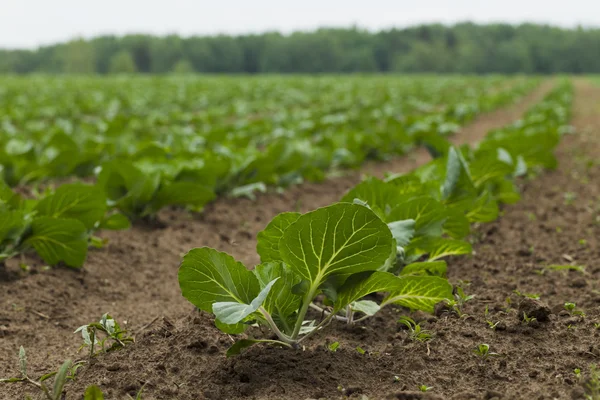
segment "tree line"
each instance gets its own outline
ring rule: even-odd
[[[403,72],[442,73],[536,73],[540,74],[561,73],[600,73],[600,28],[582,28],[568,29],[536,24],[485,24],[461,23],[451,26],[433,24],[373,32],[355,27],[344,29],[325,28],[310,32],[297,32],[287,35],[274,32],[233,36],[227,35],[183,37],[172,35],[160,37],[150,35],[102,36],[88,40],[80,39],[31,50],[0,50],[0,73],[64,73],[87,74],[137,73],[344,73]]]

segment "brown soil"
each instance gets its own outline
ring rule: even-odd
[[[128,232],[103,232],[110,241],[105,249],[92,251],[82,272],[60,268],[44,271],[39,261],[28,259],[34,273],[21,273],[15,260],[9,264],[7,276],[0,278],[0,377],[17,375],[16,357],[20,344],[28,350],[29,365],[34,376],[56,369],[65,358],[84,358],[76,352],[82,340],[73,330],[109,312],[136,336],[136,343],[121,351],[100,356],[79,370],[77,381],[67,387],[67,399],[78,399],[88,384],[99,384],[109,399],[122,399],[144,386],[144,399],[234,399],[238,398],[295,399],[367,395],[371,398],[401,398],[510,399],[581,398],[582,392],[572,369],[586,370],[600,353],[594,322],[600,322],[600,299],[594,278],[600,272],[598,243],[599,227],[600,166],[587,161],[600,158],[600,147],[587,127],[599,125],[600,90],[578,82],[575,124],[583,133],[565,138],[559,151],[561,169],[524,184],[523,201],[507,209],[500,221],[477,228],[476,256],[450,261],[450,281],[470,281],[464,290],[477,296],[463,308],[468,317],[415,315],[436,337],[428,344],[410,341],[396,322],[401,310],[388,310],[359,327],[349,328],[339,323],[311,340],[303,352],[264,347],[254,348],[239,357],[228,359],[223,355],[232,340],[215,329],[209,316],[194,311],[180,293],[176,277],[181,254],[194,247],[209,246],[228,252],[251,267],[257,262],[254,237],[276,213],[296,209],[305,211],[337,201],[346,190],[361,179],[358,172],[319,184],[306,184],[291,188],[283,194],[266,194],[254,202],[242,199],[220,199],[199,216],[171,210],[160,215],[167,227],[161,230],[138,225]],[[547,83],[523,101],[507,109],[481,117],[458,135],[457,142],[476,141],[490,129],[513,121],[550,88]],[[538,293],[554,310],[549,322],[525,324],[518,321],[516,288],[523,293]],[[369,165],[359,172],[381,175],[384,171],[403,172],[429,160],[425,152],[418,152],[416,157]],[[551,272],[540,275],[533,271],[549,264],[566,264],[570,260],[588,267],[586,274]],[[18,384],[0,386],[0,399],[15,399],[36,391]],[[584,320],[558,314],[565,301],[575,301],[588,315]],[[481,360],[471,352],[479,343],[488,343],[499,356]],[[492,322],[500,322],[495,331],[488,328],[482,312],[487,304]],[[564,205],[564,192],[578,194],[572,205]],[[325,344],[336,339],[342,346],[333,354]],[[415,392],[422,383],[435,388],[425,395]],[[506,297],[512,297],[512,308],[507,311]],[[367,352],[363,356],[356,351],[357,345]]]

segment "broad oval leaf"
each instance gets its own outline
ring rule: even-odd
[[[443,257],[457,255],[470,254],[472,251],[472,246],[467,242],[460,240],[431,237],[421,237],[412,241],[405,249],[407,259],[413,259],[418,256],[428,254],[428,261],[434,261]]]
[[[428,312],[433,312],[436,304],[447,299],[452,299],[452,287],[445,278],[434,277],[412,276],[403,276],[398,278],[398,287],[389,294],[383,301],[381,306],[393,303],[414,310],[420,310]]]
[[[455,239],[462,239],[466,237],[470,234],[471,228],[470,223],[468,219],[461,210],[457,210],[447,209],[447,218],[443,225],[443,231],[451,237]]]
[[[447,209],[438,201],[428,196],[420,196],[402,202],[392,209],[390,213],[387,217],[387,221],[394,221],[410,219],[415,220],[415,236],[442,236],[442,226],[448,217]]]
[[[213,312],[218,320],[228,325],[236,324],[243,320],[251,314],[258,310],[262,305],[273,286],[279,278],[276,278],[268,283],[260,292],[256,298],[255,298],[248,304],[236,302],[215,302],[212,306]]]
[[[301,279],[291,271],[287,265],[282,262],[270,262],[263,263],[255,267],[253,271],[257,278],[262,288],[266,287],[272,281],[278,279],[266,298],[263,304],[264,308],[273,316],[280,320],[284,320],[296,311],[297,311],[301,304],[301,297],[293,293],[295,286],[300,283]]]
[[[180,287],[185,298],[201,310],[213,313],[212,304],[216,302],[233,302],[247,304],[251,303],[253,299],[257,297],[260,291],[259,283],[254,274],[242,264],[229,255],[211,248],[204,247],[193,249],[185,255],[179,269],[178,276]]]
[[[63,260],[68,266],[75,267],[81,267],[86,259],[88,243],[86,233],[87,230],[83,223],[74,219],[66,219],[50,217],[41,217],[33,220],[31,227],[31,233],[25,241],[25,244],[33,247],[46,263],[53,265]]]
[[[494,221],[498,218],[499,214],[499,207],[497,202],[488,191],[484,191],[474,202],[470,209],[466,215],[467,219],[472,222],[490,222]]]
[[[100,225],[100,229],[115,230],[123,230],[131,228],[131,223],[129,219],[125,215],[118,213],[116,213],[103,220]]]
[[[296,212],[284,212],[274,217],[264,230],[258,233],[257,238],[257,252],[260,256],[261,262],[265,263],[265,262],[281,260],[281,257],[279,251],[279,242],[285,230],[302,215]]]
[[[58,187],[54,193],[40,200],[35,209],[40,216],[45,216],[59,218],[69,218],[76,219],[82,222],[88,230],[93,228],[97,222],[101,221],[107,211],[106,198],[102,190],[97,187],[83,184],[67,184]]]
[[[367,315],[371,316],[376,314],[380,309],[380,305],[375,302],[371,300],[358,300],[360,301],[353,301],[350,305],[353,311],[357,312],[361,312]]]
[[[200,184],[188,182],[174,182],[163,186],[159,189],[152,203],[151,207],[153,211],[157,211],[168,205],[172,205],[187,206],[191,207],[195,210],[199,210],[216,197],[214,191],[210,188]]]
[[[431,262],[418,262],[407,265],[400,271],[399,275],[402,276],[412,275],[413,276],[437,276],[442,278],[446,277],[447,269],[447,265],[445,261],[435,261]]]
[[[470,173],[468,165],[460,151],[453,147],[451,147],[448,155],[446,167],[446,176],[441,189],[442,194],[442,198],[446,204],[452,204],[459,207],[464,203],[469,201],[476,196],[476,191]]]
[[[27,226],[27,221],[26,217],[24,213],[20,211],[16,211],[4,210],[0,209],[0,245],[4,241],[17,239],[25,229]]]
[[[363,206],[345,203],[338,203],[327,207],[321,208],[303,215],[286,230],[279,243],[279,247],[282,259],[297,274],[310,282],[313,289],[318,287],[330,274],[351,274],[363,271],[375,270],[385,264],[390,254],[393,239],[390,231],[386,224],[371,210]]]
[[[508,164],[500,159],[494,157],[501,153],[491,151],[487,152],[481,152],[475,159],[470,162],[469,167],[474,185],[479,188],[491,181],[503,180],[512,174],[514,168],[512,164]],[[504,150],[502,154],[510,156],[511,155]]]
[[[89,386],[86,390],[84,396],[84,400],[104,400],[104,396],[101,390],[98,386]]]
[[[396,241],[396,245],[402,247],[406,246],[411,240],[415,233],[415,221],[412,219],[408,219],[404,220],[401,220],[388,223],[388,226],[391,232],[393,237]]]
[[[388,292],[398,290],[402,288],[398,277],[391,273],[387,272],[372,272],[368,271],[352,275],[346,281],[338,290],[337,297],[335,304],[335,309],[339,310],[371,293],[380,292]]]
[[[381,217],[384,218],[388,211],[401,201],[401,197],[400,192],[395,185],[371,177],[358,184],[342,197],[341,201],[351,203],[356,199],[361,200],[374,210],[381,210],[382,214]]]

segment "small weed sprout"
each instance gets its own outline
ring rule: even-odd
[[[455,295],[454,295],[456,300],[461,307],[469,301],[473,299],[476,295],[466,295],[462,287],[458,286],[460,287],[457,287]]]
[[[4,379],[0,379],[0,383],[7,383],[24,382],[32,385],[38,388],[44,395],[47,400],[58,400],[62,399],[63,389],[67,379],[73,379],[77,370],[83,363],[77,363],[73,364],[70,359],[64,362],[58,371],[45,374],[36,380],[31,378],[28,373],[27,366],[27,358],[25,350],[21,345],[19,353],[19,369],[22,376]],[[46,385],[45,381],[54,376],[54,383],[51,389]]]
[[[328,350],[331,352],[336,352],[340,345],[340,343],[336,341],[328,345]]]
[[[408,317],[402,317],[397,321],[404,325],[408,328],[408,336],[412,341],[426,342],[432,339],[433,337],[432,333],[429,331],[421,328],[420,324],[416,323],[412,318]]]
[[[106,352],[123,347],[128,343],[134,342],[133,338],[126,335],[127,331],[121,329],[119,324],[108,314],[104,314],[99,322],[81,326],[74,332],[76,333],[80,332],[84,341],[79,350],[83,349],[85,347],[89,347],[90,351],[89,356],[93,357],[101,352]],[[95,350],[98,345],[102,348],[97,353]],[[102,333],[104,337],[100,339],[98,333]],[[106,348],[107,342],[112,342],[108,348]]]
[[[576,303],[572,302],[566,302],[564,305],[565,310],[567,310],[571,315],[576,316],[585,317],[585,313],[581,310],[576,308]]]
[[[534,293],[523,293],[516,289],[512,291],[518,296],[521,297],[525,297],[530,298],[535,300],[539,300],[541,296],[540,294]]]
[[[476,349],[472,351],[478,356],[485,360],[486,359],[491,356],[496,356],[500,355],[498,353],[490,352],[490,346],[487,344],[479,344]]]
[[[493,322],[490,318],[489,307],[486,305],[484,313],[486,323],[487,323],[490,329],[495,330],[497,326],[499,323],[499,321],[495,322]]]
[[[462,311],[464,305],[475,297],[475,295],[466,295],[462,287],[457,285],[454,295],[454,300],[446,300],[447,303],[458,316],[462,318],[465,315]]]
[[[433,387],[430,387],[426,385],[420,385],[419,388],[420,391],[423,392],[427,392],[433,389]]]
[[[577,198],[577,194],[573,192],[565,192],[563,196],[564,196],[564,204],[567,205],[572,205]]]
[[[538,273],[541,275],[545,274],[548,271],[563,271],[565,274],[569,271],[581,272],[579,273],[585,274],[586,270],[585,271],[585,266],[577,265],[570,265],[566,264],[568,265],[550,265],[541,269]]]
[[[531,317],[529,316],[525,313],[523,313],[523,322],[528,325],[529,324],[538,320],[534,317]]]
[[[565,310],[572,312],[576,307],[576,303],[568,302],[567,301],[564,305]]]
[[[577,380],[580,381],[582,379],[582,375],[581,370],[580,368],[575,368],[573,371],[574,374]]]
[[[505,313],[509,313],[512,309],[512,301],[510,297],[507,297],[505,300],[506,307],[505,307],[504,311]]]

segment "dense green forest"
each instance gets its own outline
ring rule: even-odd
[[[462,23],[453,26],[429,25],[372,32],[354,27],[349,29],[320,29],[313,32],[298,32],[287,35],[272,32],[257,35],[189,37],[185,38],[174,35],[159,37],[148,35],[104,36],[86,40],[80,39],[32,50],[0,50],[0,72],[9,73],[134,73],[187,73],[191,72],[214,73],[339,73],[366,72],[507,73],[600,73],[600,29],[565,29],[545,25],[527,24],[516,26],[505,24],[480,25],[469,23]]]

